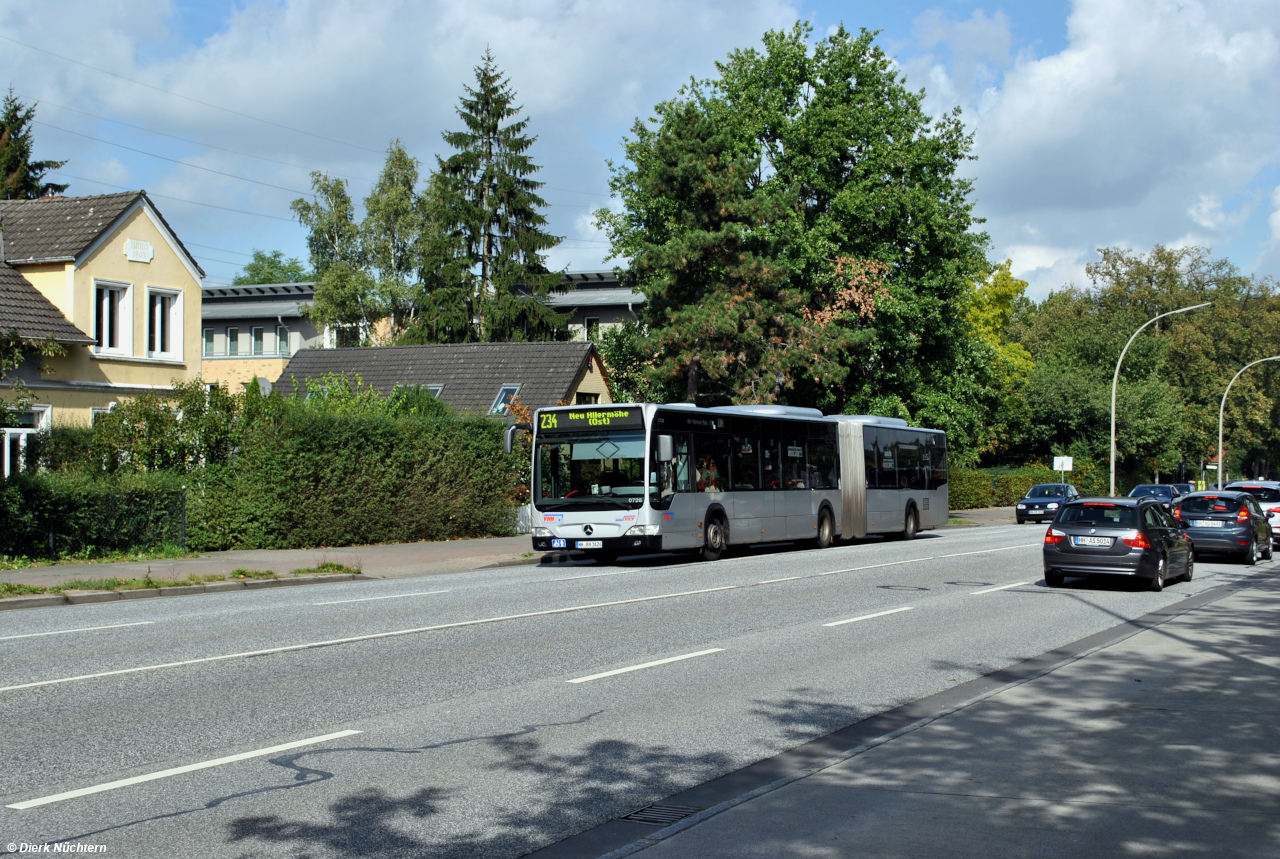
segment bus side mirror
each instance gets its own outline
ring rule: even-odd
[[[657,460],[660,462],[671,462],[674,458],[674,445],[673,436],[664,434],[657,437],[658,445]]]
[[[521,423],[514,423],[508,426],[505,431],[503,448],[505,454],[510,455],[513,451],[515,433],[519,431],[532,432],[532,423],[523,422]]]

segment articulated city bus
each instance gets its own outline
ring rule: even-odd
[[[535,412],[533,425],[517,424],[507,431],[508,452],[515,432],[532,429],[533,548],[538,551],[579,550],[605,564],[624,554],[692,550],[713,561],[732,547],[801,540],[820,549],[841,538],[858,538],[877,533],[911,539],[921,530],[937,528],[948,520],[947,450],[943,431],[911,427],[899,419],[871,416],[826,416],[814,409],[779,406],[696,407],[691,405],[622,404],[547,408]]]

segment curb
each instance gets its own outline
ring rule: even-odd
[[[368,581],[373,579],[361,574],[333,574],[322,576],[302,576],[285,579],[269,579],[238,581],[220,581],[197,585],[184,585],[158,588],[117,591],[68,591],[63,594],[50,594],[0,599],[0,611],[98,603],[161,597],[185,596],[208,593],[218,593],[280,587],[351,581]]]

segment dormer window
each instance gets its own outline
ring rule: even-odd
[[[518,383],[513,385],[504,385],[500,390],[489,412],[490,415],[504,415],[509,413],[509,407],[514,398],[517,396],[521,386]]]

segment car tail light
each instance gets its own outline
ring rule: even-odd
[[[1062,542],[1066,536],[1065,532],[1060,531],[1051,527],[1047,530],[1044,541],[1045,544],[1056,544]]]
[[[1133,531],[1125,535],[1121,538],[1124,543],[1130,547],[1144,549],[1149,549],[1151,545],[1145,534],[1139,531]]]
[[[1172,514],[1175,519],[1181,520],[1181,511],[1180,504],[1175,504],[1172,508]]]
[[[1240,523],[1249,522],[1250,516],[1247,507],[1242,505],[1242,506],[1236,517],[1236,522]]]

